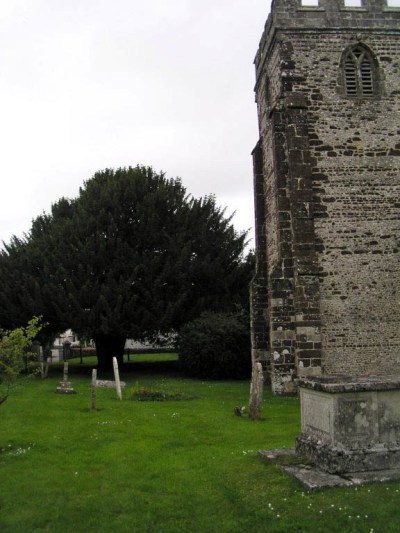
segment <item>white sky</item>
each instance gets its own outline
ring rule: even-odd
[[[255,81],[253,61],[270,6],[269,0],[0,0],[0,141],[1,145],[0,240],[8,242],[12,234],[19,236],[29,230],[32,218],[46,211],[62,196],[76,197],[82,182],[103,168],[144,164],[166,172],[168,177],[181,177],[187,191],[197,197],[214,192],[219,205],[226,206],[229,214],[235,211],[234,225],[239,230],[253,227],[252,163],[250,154],[258,139],[257,116],[253,90]]]

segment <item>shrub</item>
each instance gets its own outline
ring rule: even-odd
[[[43,326],[41,323],[41,318],[34,317],[26,327],[22,327],[9,331],[0,331],[0,405],[6,401],[9,395],[11,390],[18,382],[20,375],[25,371],[29,373],[32,369],[29,363],[35,355],[29,351],[36,336]]]
[[[246,379],[250,377],[251,371],[251,356],[249,322],[248,315],[241,314],[203,313],[199,318],[185,325],[181,331],[179,345],[179,357],[180,365],[185,374],[195,377],[217,379]]]

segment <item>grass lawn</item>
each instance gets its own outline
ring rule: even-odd
[[[247,382],[193,380],[179,376],[173,354],[159,356],[133,356],[122,377],[129,385],[194,396],[192,400],[155,402],[129,401],[126,388],[123,401],[117,401],[114,390],[99,389],[97,399],[98,411],[90,412],[90,378],[92,361],[86,358],[81,366],[78,359],[70,364],[70,379],[77,394],[72,396],[54,394],[62,375],[62,365],[53,365],[46,380],[36,378],[15,390],[6,403],[0,407],[0,533],[63,532],[195,533],[336,532],[400,532],[400,482],[367,485],[357,488],[333,489],[311,494],[304,493],[298,482],[281,473],[279,466],[264,463],[257,455],[257,449],[292,446],[300,428],[299,400],[295,398],[274,398],[267,392],[263,409],[264,419],[256,423],[233,414],[234,406],[247,405],[249,386]]]

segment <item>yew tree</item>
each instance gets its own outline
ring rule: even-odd
[[[69,327],[82,336],[93,338],[96,344],[99,367],[110,368],[113,355],[121,361],[126,338],[140,339],[176,330],[205,311],[230,311],[243,303],[249,279],[249,266],[243,256],[246,234],[236,232],[224,209],[216,205],[214,196],[196,199],[189,195],[179,179],[170,179],[148,167],[139,166],[98,172],[83,185],[77,198],[73,200],[62,199],[54,205],[50,215],[42,215],[35,220],[25,242],[21,244],[28,266],[24,274],[28,302],[38,301],[38,311],[54,329]]]

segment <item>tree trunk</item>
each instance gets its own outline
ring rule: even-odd
[[[95,335],[93,339],[95,343],[99,370],[113,370],[113,363],[112,358],[116,356],[119,366],[122,366],[124,349],[126,338],[122,336],[107,334],[98,334],[100,335]]]

